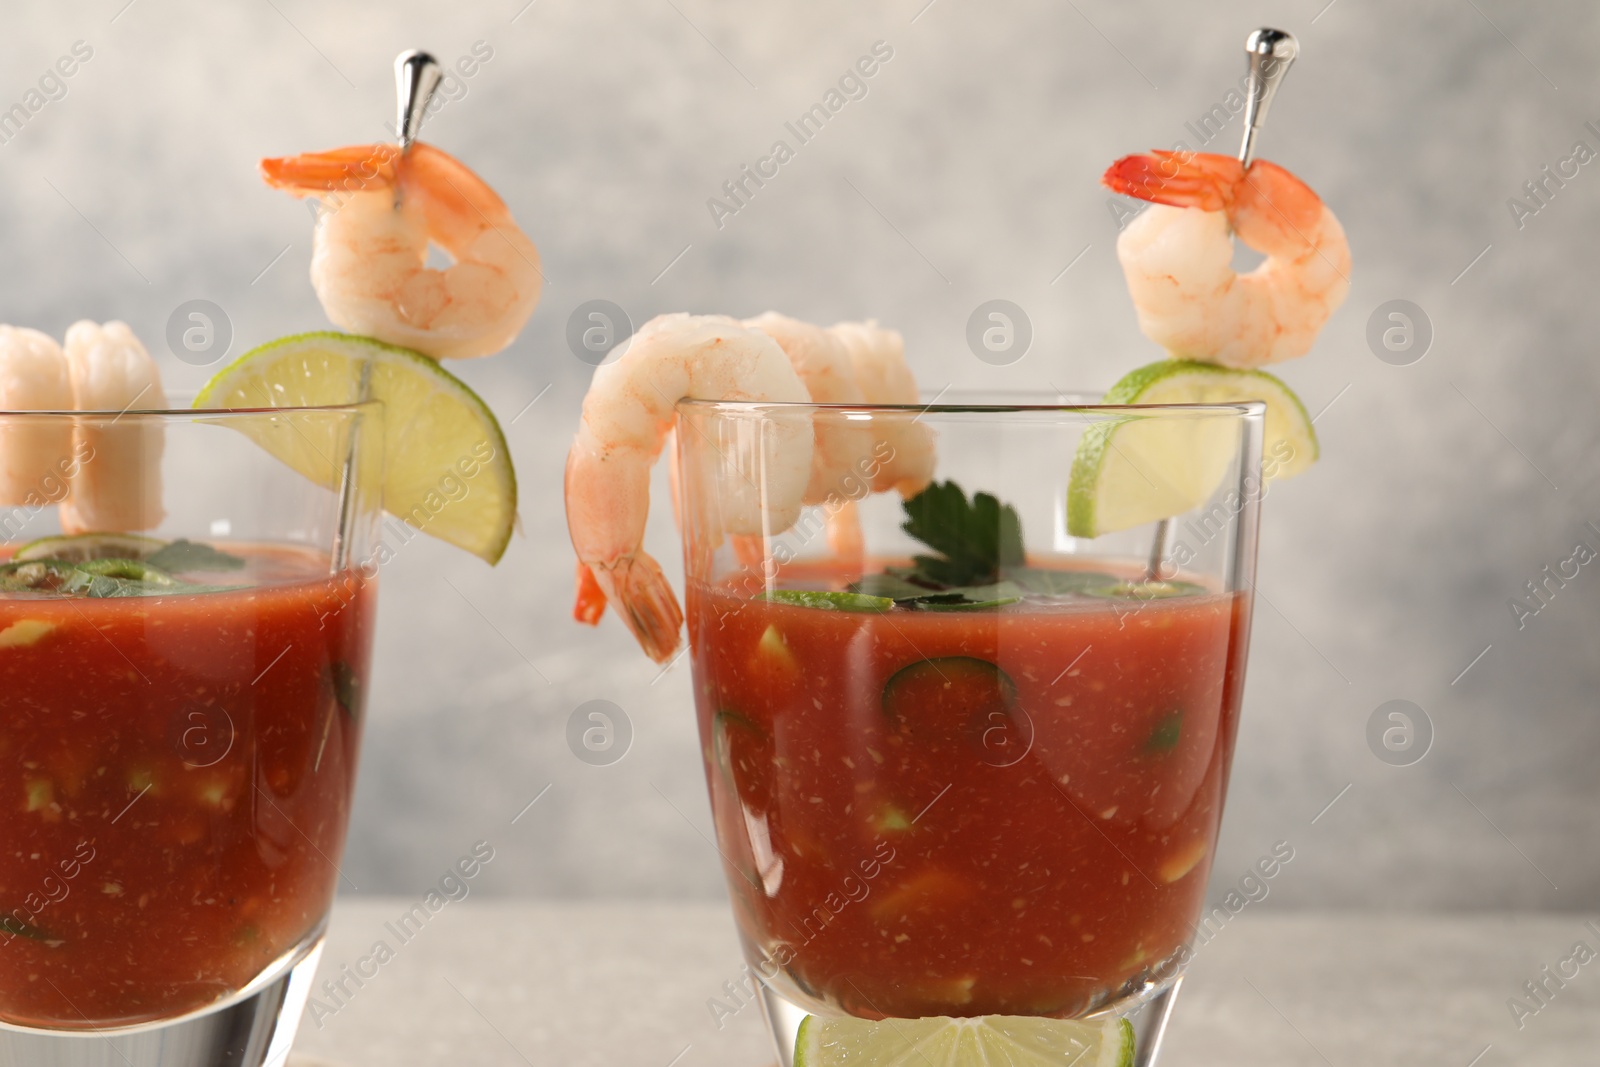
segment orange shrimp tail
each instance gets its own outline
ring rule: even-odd
[[[764,536],[758,535],[734,535],[728,538],[736,558],[745,569],[759,573],[763,571],[766,563],[766,548]]]
[[[573,614],[575,621],[592,626],[598,625],[604,613],[607,601],[605,593],[596,579],[592,570],[588,565],[580,561],[577,565],[577,583]]]
[[[830,552],[848,568],[854,570],[860,569],[865,553],[864,535],[858,509],[855,500],[846,500],[827,519],[826,534]]]
[[[1219,154],[1163,151],[1158,150],[1146,155],[1131,155],[1114,162],[1102,177],[1102,184],[1112,191],[1155,203],[1213,211],[1227,210],[1232,206],[1236,189],[1244,180],[1245,170],[1237,159]]]
[[[397,146],[383,143],[353,146],[287,157],[262,159],[259,165],[264,180],[273,187],[303,197],[329,192],[352,192],[391,187],[396,179],[396,161],[400,155]]]
[[[676,598],[658,563],[641,552],[633,556],[622,558],[612,565],[592,568],[592,574],[607,599],[617,607],[618,613],[649,657],[660,664],[668,663],[679,648],[683,615]]]

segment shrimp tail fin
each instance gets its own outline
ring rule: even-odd
[[[826,534],[831,553],[849,569],[860,569],[865,553],[864,535],[856,502],[848,499],[829,515],[826,524]]]
[[[1234,190],[1243,179],[1244,171],[1238,160],[1232,157],[1208,153],[1156,151],[1150,154],[1126,156],[1112,164],[1102,176],[1102,184],[1114,192],[1155,203],[1213,211],[1226,210],[1231,204]]]
[[[743,567],[754,572],[761,573],[765,567],[766,557],[766,546],[764,536],[757,535],[732,535],[729,540],[736,558]]]
[[[380,144],[354,146],[322,152],[305,153],[298,156],[262,159],[259,164],[261,175],[268,185],[302,197],[329,192],[351,192],[390,187],[394,183],[394,163],[399,153],[393,145]]]
[[[573,615],[576,621],[592,626],[598,625],[604,613],[607,601],[605,593],[596,579],[592,569],[586,564],[580,561],[577,566],[577,581]]]
[[[614,603],[620,616],[648,656],[658,663],[667,664],[678,650],[683,616],[677,600],[657,561],[641,552],[608,566],[592,567],[593,577],[607,599]]]

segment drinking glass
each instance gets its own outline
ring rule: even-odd
[[[1133,1017],[1138,1064],[1153,1063],[1199,918],[1222,813],[1244,680],[1262,475],[1262,404],[1107,407],[1086,398],[1049,396],[1001,403],[943,403],[926,407],[683,402],[678,409],[688,617],[696,700],[716,834],[741,939],[783,1067],[791,1067],[796,1029],[805,1014],[883,1018],[997,1015],[1091,1018],[1111,1012]],[[974,523],[1002,541],[1019,525],[1022,550],[1000,554],[999,579],[964,605],[928,600],[909,605],[784,594],[785,590],[893,592],[895,568],[974,540]],[[859,466],[813,499],[791,526],[730,530],[753,501],[777,498],[795,479],[783,456],[808,421],[818,442],[855,439]],[[902,450],[933,443],[933,479],[1014,507],[1016,517],[975,520],[949,508],[922,511],[914,541],[899,493],[869,491]],[[1096,537],[1076,536],[1095,454],[1114,455],[1098,514],[1138,517],[1140,500],[1177,500],[1181,508]]]
[[[371,652],[376,583],[369,555],[378,531],[381,484],[381,405],[234,411],[0,412],[0,734],[0,1037],[2,1067],[253,1067],[286,1059],[317,965],[351,806]],[[102,536],[60,539],[61,523]]]

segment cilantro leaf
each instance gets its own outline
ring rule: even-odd
[[[970,500],[955,482],[931,483],[924,491],[903,503],[907,518],[901,528],[910,536],[934,549],[939,555],[914,555],[914,569],[899,575],[912,582],[938,588],[986,585],[999,581],[1002,570],[1022,566],[1025,556],[1020,521],[1015,509],[990,494],[978,492]]]

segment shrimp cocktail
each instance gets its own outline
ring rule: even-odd
[[[536,255],[495,194],[459,162],[408,137],[405,143],[264,162],[272,183],[324,199],[312,279],[331,319],[372,336],[317,332],[266,343],[214,376],[189,409],[169,407],[156,362],[125,323],[78,322],[60,343],[40,331],[0,326],[0,808],[0,1063],[42,1067],[110,1063],[144,1067],[282,1064],[309,992],[340,867],[370,686],[377,571],[398,549],[380,524],[383,512],[496,563],[515,522],[515,484],[504,439],[489,409],[436,360],[498,351],[515,336],[538,298]],[[403,98],[420,114],[430,60],[408,55],[401,64]],[[458,253],[443,272],[425,267],[430,238]]]
[[[1298,399],[1259,365],[1302,354],[1345,293],[1349,259],[1337,221],[1305,184],[1268,162],[1161,152],[1113,164],[1105,183],[1151,203],[1118,242],[1142,328],[1174,357],[1133,371],[1101,398],[1048,395],[1003,405],[975,397],[921,406],[900,333],[865,322],[820,328],[770,313],[752,320],[669,314],[642,327],[619,360],[596,371],[567,467],[567,514],[579,560],[576,618],[595,624],[609,603],[655,661],[674,660],[685,615],[704,762],[717,841],[747,962],[785,1067],[883,1063],[1152,1063],[1202,906],[1219,830],[1244,684],[1259,504],[1267,480],[1299,474],[1316,458],[1316,437]],[[685,608],[643,547],[650,466],[674,429],[673,481],[686,565]],[[1235,277],[1230,267],[1233,233],[1267,255],[1257,270]],[[1255,58],[1282,56],[1291,38],[1255,35]],[[724,990],[706,991],[718,1019],[744,1006]]]

